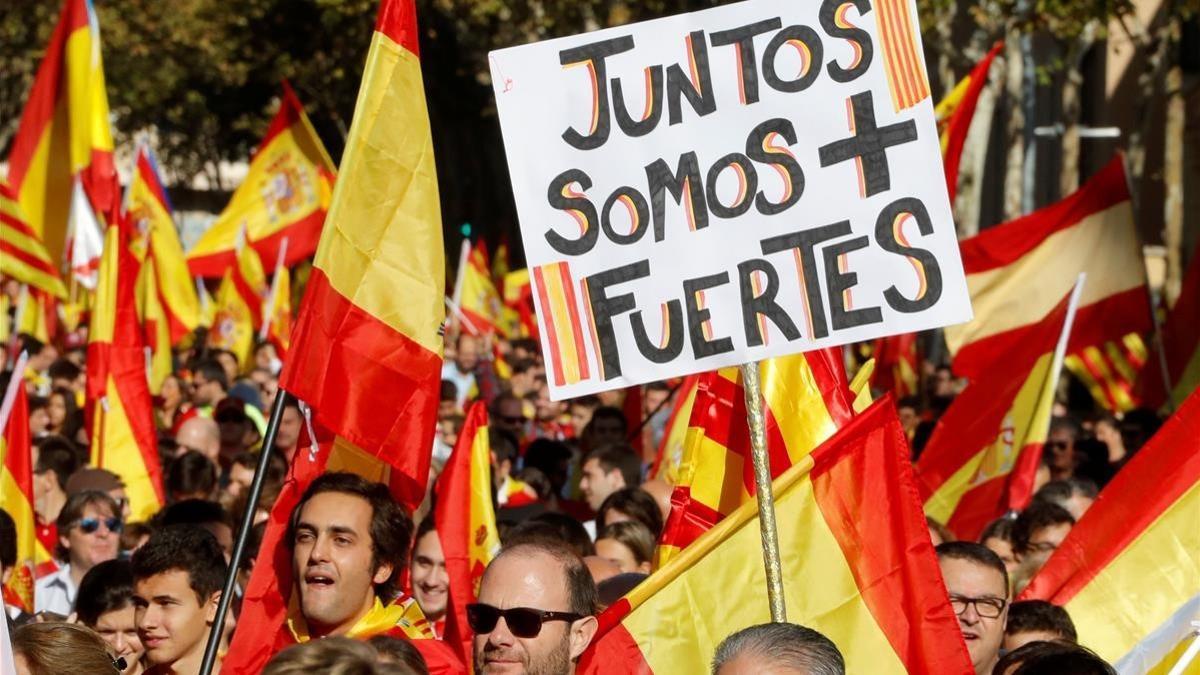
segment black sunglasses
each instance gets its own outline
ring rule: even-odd
[[[573,622],[584,617],[574,613],[549,611],[531,608],[520,607],[501,609],[486,604],[474,603],[466,606],[468,624],[476,634],[487,634],[494,630],[500,618],[504,618],[509,629],[517,638],[534,638],[539,634],[543,623],[547,621],[562,621]]]
[[[123,526],[121,519],[116,517],[104,519],[100,519],[92,517],[88,517],[78,521],[78,526],[83,533],[90,534],[96,532],[99,528],[102,522],[110,532],[118,534],[122,532]]]

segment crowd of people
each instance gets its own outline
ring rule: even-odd
[[[21,347],[29,356],[23,377],[30,403],[37,537],[53,559],[38,561],[33,608],[6,607],[18,673],[197,673],[218,607],[238,526],[244,521],[269,409],[278,393],[278,361],[271,344],[262,344],[244,367],[231,353],[197,347],[176,353],[177,368],[154,400],[166,505],[148,521],[132,521],[123,481],[113,473],[89,466],[88,435],[84,422],[85,351],[56,349],[23,335]],[[469,401],[487,402],[496,518],[503,549],[482,574],[477,602],[467,607],[476,673],[570,673],[597,631],[597,614],[647,578],[670,507],[670,485],[648,475],[679,392],[673,382],[648,384],[633,415],[618,391],[561,402],[551,401],[537,342],[494,340],[463,335],[447,343],[432,471],[438,474],[460,435]],[[350,473],[330,472],[311,483],[292,512],[283,545],[289,548],[295,602],[286,624],[291,644],[271,660],[265,672],[279,674],[319,672],[390,673],[466,672],[456,650],[443,641],[450,599],[449,577],[428,499],[414,514],[398,504],[387,487]],[[945,584],[976,673],[1110,673],[1112,668],[1075,642],[1075,628],[1064,609],[1041,601],[1012,601],[1092,503],[1099,490],[1153,432],[1158,419],[1149,414],[1079,417],[1059,408],[1051,427],[1031,505],[990,524],[978,541],[959,541],[942,523],[928,521]],[[713,673],[842,673],[845,669],[838,647],[816,631],[794,624],[765,624],[726,636],[712,662]],[[225,650],[238,623],[239,605],[271,513],[304,433],[305,417],[291,400],[283,410],[221,642]],[[962,385],[946,368],[929,367],[926,391],[897,405],[917,456],[937,419]],[[17,561],[13,515],[0,511],[0,565],[7,582]]]

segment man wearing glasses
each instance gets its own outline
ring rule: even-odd
[[[35,585],[35,609],[38,613],[45,611],[65,616],[71,613],[79,583],[87,572],[96,564],[117,558],[120,534],[123,529],[119,504],[105,492],[94,490],[83,490],[69,497],[57,520],[58,543],[56,557],[66,563],[58,571],[37,581]]]
[[[948,542],[935,547],[952,608],[957,616],[960,628],[977,675],[991,674],[999,656],[999,651],[1004,638],[1009,602],[1009,589],[1006,568],[1000,558],[988,548],[972,542]]]
[[[477,603],[467,606],[468,623],[475,634],[473,645],[475,673],[535,673],[547,675],[573,675],[578,658],[589,644],[597,629],[597,621],[593,615],[596,601],[595,586],[582,560],[566,547],[555,543],[539,542],[518,544],[504,550],[489,565],[482,579]]]

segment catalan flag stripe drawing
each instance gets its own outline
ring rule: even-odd
[[[543,327],[549,337],[550,347],[550,359],[556,386],[566,386],[591,378],[590,374],[586,342],[568,262],[564,262],[534,267],[534,277]]]
[[[931,95],[922,57],[917,50],[918,41],[912,16],[916,8],[907,0],[882,0],[876,5],[882,54],[894,111],[898,112],[912,107]]]

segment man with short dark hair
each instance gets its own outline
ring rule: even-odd
[[[1095,482],[1087,478],[1073,477],[1065,480],[1052,481],[1041,487],[1033,496],[1034,501],[1050,502],[1059,505],[1069,512],[1077,522],[1091,506],[1097,497],[1099,489]]]
[[[1080,428],[1077,422],[1068,417],[1056,417],[1051,422],[1043,449],[1044,460],[1050,470],[1052,480],[1065,480],[1073,477],[1076,469],[1080,463],[1080,458],[1077,453],[1076,444],[1080,436]]]
[[[612,406],[601,406],[594,409],[588,422],[584,428],[581,437],[581,446],[586,453],[613,444],[627,443],[628,422],[623,411],[619,408]]]
[[[1038,641],[1063,641],[1073,643],[1077,642],[1077,633],[1072,620],[1064,608],[1042,600],[1026,600],[1012,603],[1009,612],[1003,645],[1004,651],[1012,651],[1028,643]]]
[[[473,632],[474,672],[551,675],[573,675],[578,658],[590,643],[597,629],[595,616],[596,590],[592,578],[582,560],[566,547],[547,542],[519,544],[505,548],[489,565],[482,578],[477,602],[467,607],[468,621]]]
[[[1064,540],[1074,525],[1075,519],[1062,507],[1050,502],[1035,501],[1019,514],[1013,526],[1013,550],[1019,564],[1019,574],[1026,580],[1031,579]]]
[[[57,571],[38,580],[35,585],[35,607],[37,612],[48,611],[66,616],[71,613],[79,583],[83,577],[94,565],[117,557],[123,524],[119,506],[108,494],[100,491],[85,490],[71,496],[61,511],[56,524],[58,533],[57,558],[65,562]]]
[[[198,412],[205,416],[211,416],[211,412],[219,402],[225,398],[230,385],[224,368],[220,362],[210,359],[197,364],[193,371],[192,382],[192,401]]]
[[[54,551],[57,545],[56,521],[67,500],[66,482],[80,468],[79,458],[67,440],[56,437],[50,437],[38,442],[36,462],[33,471],[33,491],[37,538],[47,551]],[[57,569],[57,564],[49,563],[36,570],[39,576],[53,572]]]
[[[132,555],[131,566],[134,582],[135,619],[149,668],[148,675],[190,675],[199,672],[209,634],[215,619],[227,569],[225,558],[215,538],[206,530],[190,525],[171,525],[157,531]]]
[[[726,637],[717,648],[712,663],[712,675],[756,675],[760,673],[808,675],[845,675],[845,663],[842,655],[834,643],[818,631],[792,623],[768,623],[748,627]]]
[[[637,487],[640,483],[641,459],[633,449],[626,445],[615,444],[602,447],[589,453],[582,464],[582,475],[580,481],[580,488],[592,510],[597,511],[605,499],[614,492],[625,487]]]
[[[432,629],[415,600],[399,594],[396,585],[408,559],[413,527],[408,511],[394,500],[386,485],[366,480],[354,473],[326,473],[312,482],[293,511],[286,539],[292,550],[292,572],[298,612],[290,615],[287,623],[292,639],[301,643],[335,634],[364,640],[381,633],[411,639],[429,664],[431,672],[454,672],[462,667],[450,646],[434,639]]]
[[[998,659],[1004,635],[1010,594],[1005,565],[994,552],[980,544],[959,541],[944,543],[935,548],[952,609],[955,613],[977,675],[989,675]]]
[[[440,637],[443,633],[449,598],[449,578],[439,537],[432,514],[423,520],[418,527],[414,540],[410,578],[413,594],[426,618],[433,624],[435,633]]]

